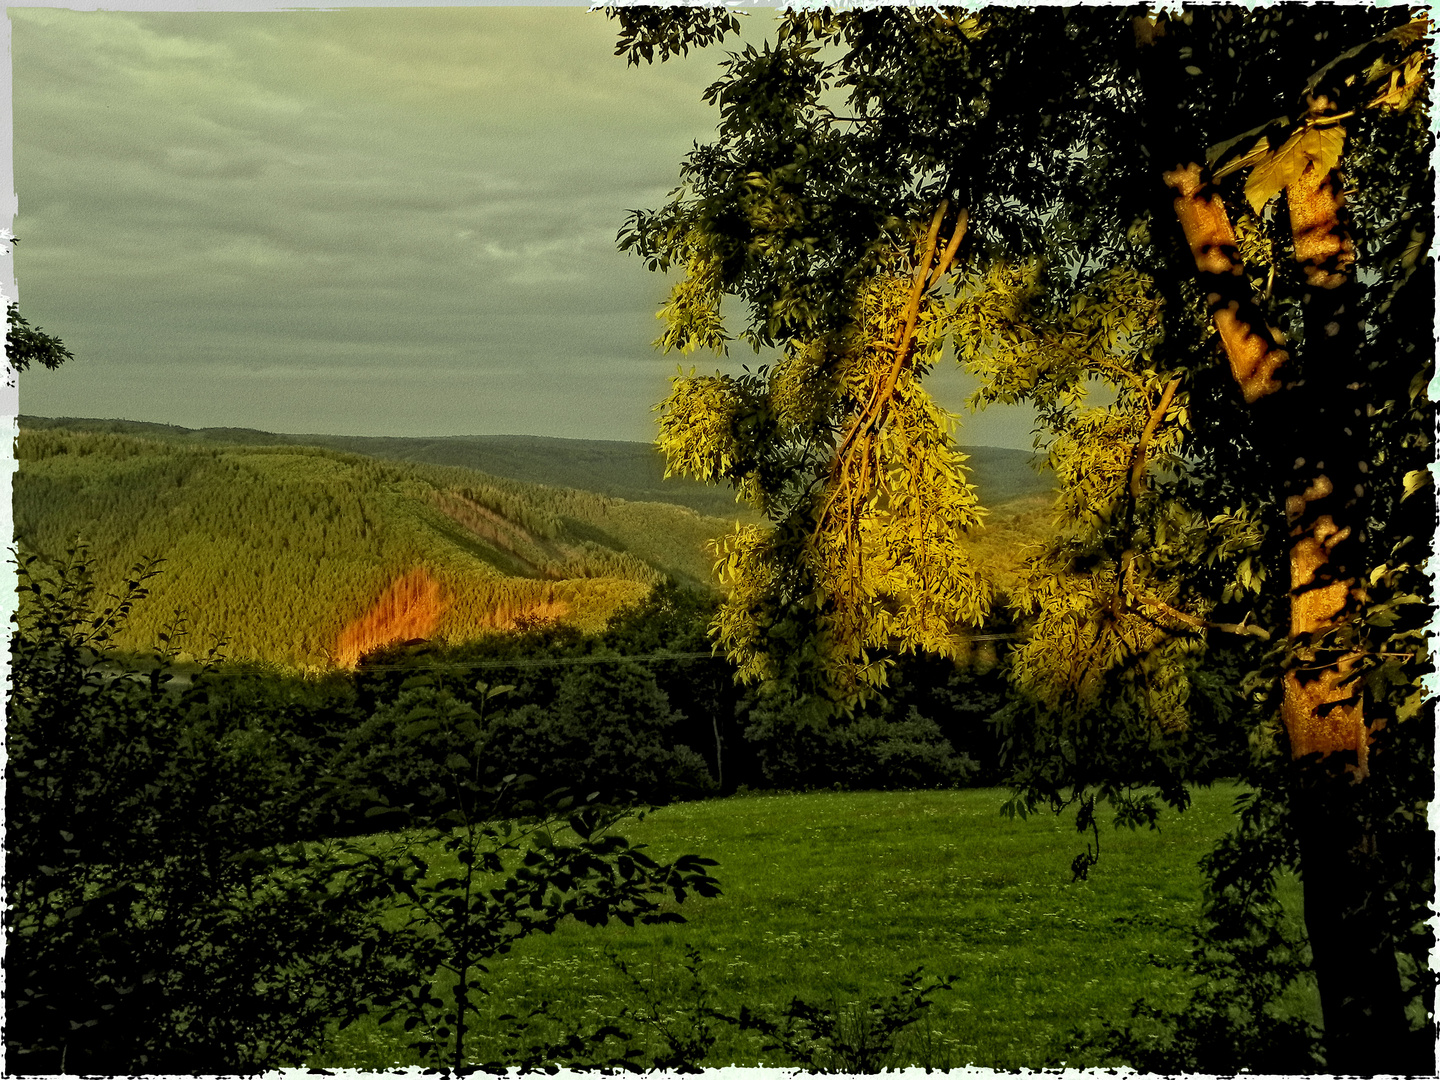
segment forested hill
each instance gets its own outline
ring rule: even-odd
[[[112,589],[128,566],[148,555],[167,560],[131,623],[129,644],[145,646],[178,609],[188,617],[192,652],[223,636],[227,654],[308,666],[353,660],[356,653],[398,637],[459,640],[548,618],[596,629],[623,603],[639,600],[663,574],[696,584],[710,579],[705,541],[733,524],[678,506],[618,499],[589,492],[528,484],[453,466],[390,462],[331,449],[278,443],[261,432],[192,432],[115,422],[66,424],[22,418],[14,499],[15,534],[21,550],[58,556],[79,536],[90,545],[97,581]]]
[[[475,469],[490,475],[534,484],[581,489],[631,501],[660,502],[686,506],[702,514],[732,519],[746,510],[737,506],[728,488],[677,477],[666,478],[663,458],[654,446],[644,443],[507,435],[422,438],[278,434],[239,428],[194,429],[122,420],[52,419],[21,417],[22,426],[34,428],[52,426],[200,443],[317,446],[389,460]],[[1037,455],[1025,451],[982,446],[963,448],[983,505],[995,507],[1022,498],[1046,494],[1053,490],[1053,477],[1032,467]]]

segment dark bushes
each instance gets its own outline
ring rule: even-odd
[[[547,702],[526,701],[506,709],[493,706],[481,722],[477,687],[459,688],[454,680],[412,675],[392,701],[381,704],[343,739],[323,783],[332,789],[335,825],[361,825],[354,812],[379,800],[398,809],[408,807],[417,812],[447,794],[447,761],[454,755],[475,753],[484,772],[495,780],[514,773],[534,777],[528,790],[539,794],[563,787],[584,796],[596,791],[609,803],[661,802],[704,793],[715,788],[702,758],[687,746],[674,744],[670,731],[679,719],[649,673],[638,664],[599,654],[599,663],[563,668]],[[478,739],[472,743],[462,733],[465,721],[478,725]]]
[[[117,596],[99,600],[81,551],[48,575],[30,559],[19,563],[21,603],[13,639],[7,734],[7,1045],[10,1067],[21,1072],[214,1072],[292,1059],[317,1039],[341,1002],[352,1001],[361,963],[354,946],[354,914],[326,884],[326,873],[297,849],[277,846],[295,833],[294,770],[264,729],[232,725],[208,708],[203,684],[175,687],[162,651],[146,667],[122,666],[102,653],[155,572],[152,566],[137,566]]]
[[[895,719],[883,705],[848,717],[834,715],[826,704],[811,697],[797,695],[787,687],[776,686],[770,694],[758,695],[744,733],[766,782],[772,786],[792,788],[842,787],[874,789],[940,787],[964,783],[979,771],[972,759],[956,753],[935,722],[923,716],[912,705],[903,718]]]
[[[6,1048],[10,1068],[21,1073],[227,1073],[301,1064],[332,1028],[377,1010],[454,1028],[453,1056],[432,1045],[425,1057],[459,1067],[486,960],[571,916],[587,923],[684,921],[661,900],[717,894],[705,860],[691,854],[662,865],[610,830],[620,817],[592,800],[537,806],[517,829],[502,791],[486,779],[484,713],[440,687],[414,685],[357,727],[336,756],[324,724],[343,721],[352,702],[341,686],[307,684],[254,668],[176,678],[173,651],[138,660],[106,652],[155,570],[137,566],[116,596],[99,599],[81,549],[49,573],[32,558],[20,561],[21,603],[12,640],[7,748]],[[297,842],[332,811],[373,833],[389,824],[379,782],[404,795],[418,794],[427,829],[354,842]],[[445,969],[461,976],[453,1007],[435,997],[434,980]],[[428,871],[444,857],[458,861],[462,872],[438,879]],[[657,690],[647,715],[659,729],[670,719]],[[578,680],[573,694],[588,700],[606,680]],[[476,685],[477,706],[504,690]],[[637,692],[622,680],[615,695]]]

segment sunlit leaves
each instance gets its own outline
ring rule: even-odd
[[[1337,122],[1319,124],[1307,123],[1293,133],[1279,149],[1269,153],[1267,140],[1262,138],[1251,154],[1256,155],[1254,167],[1245,184],[1245,196],[1254,212],[1259,213],[1270,200],[1299,179],[1308,167],[1312,167],[1321,176],[1337,167],[1344,146],[1345,128]]]
[[[725,482],[773,520],[773,527],[745,527],[716,543],[718,576],[729,594],[714,626],[721,644],[746,681],[774,677],[808,658],[810,676],[841,701],[859,700],[883,684],[890,653],[919,650],[954,657],[963,650],[962,630],[984,620],[992,590],[965,555],[965,534],[981,521],[977,500],[950,436],[952,420],[921,388],[918,377],[935,363],[951,326],[948,310],[923,297],[911,308],[916,270],[908,249],[896,248],[880,259],[877,272],[860,281],[849,325],[833,335],[790,341],[779,364],[738,378],[720,376],[678,378],[662,410],[660,443],[672,470]]]
[[[720,312],[722,293],[717,259],[701,250],[690,251],[686,275],[674,285],[666,302],[657,316],[665,321],[665,330],[653,345],[664,351],[674,350],[686,354],[700,347],[723,355],[728,339]]]
[[[1091,574],[1068,573],[1037,566],[1016,595],[1017,607],[1031,616],[1031,631],[1018,650],[1014,667],[1016,686],[1030,699],[1040,703],[1063,719],[1091,712],[1104,700],[1108,708],[1119,704],[1119,696],[1129,697],[1140,713],[1165,728],[1185,727],[1190,686],[1185,661],[1196,649],[1195,643],[1173,633],[1137,605],[1125,606],[1119,568],[1114,566]]]

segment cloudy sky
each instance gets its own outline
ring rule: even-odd
[[[663,204],[691,142],[709,140],[716,120],[700,93],[716,77],[717,52],[637,70],[613,56],[614,26],[581,8],[413,7],[271,12],[81,11],[11,7],[16,284],[26,317],[63,338],[77,358],[56,372],[27,372],[19,389],[22,413],[124,418],[198,426],[247,426],[283,432],[416,435],[515,433],[650,441],[655,431],[651,405],[662,397],[678,360],[651,350],[666,281],[614,248],[626,210]],[[1030,447],[1027,421],[993,413],[965,420],[964,443]],[[964,377],[947,371],[936,386],[942,401],[959,409]],[[747,36],[758,37],[768,16],[756,11]]]

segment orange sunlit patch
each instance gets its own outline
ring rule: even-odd
[[[1174,208],[1198,269],[1203,273],[1238,276],[1243,275],[1243,265],[1225,206],[1218,193],[1206,181],[1202,168],[1197,162],[1163,173],[1163,180],[1175,193]],[[1281,388],[1273,373],[1289,359],[1287,351],[1277,347],[1267,326],[1254,324],[1241,313],[1239,303],[1232,300],[1222,307],[1222,296],[1213,292],[1208,299],[1232,372],[1248,404]]]
[[[428,638],[434,631],[445,608],[440,586],[424,568],[415,568],[392,583],[365,614],[344,628],[338,639],[335,651],[336,662],[352,668],[365,653],[397,641]]]
[[[1357,661],[1344,657],[1337,663],[1325,663],[1315,672],[1287,672],[1284,680],[1281,713],[1295,757],[1349,750],[1357,754],[1359,776],[1367,772],[1369,733],[1364,722],[1359,682],[1352,679]],[[1307,532],[1298,536],[1291,548],[1291,637],[1316,633],[1341,623],[1351,602],[1354,582],[1344,580],[1316,587],[1317,572],[1329,561],[1332,549],[1350,536],[1349,528],[1339,528],[1329,515],[1320,515]],[[1287,511],[1293,519],[1303,513],[1305,502],[1331,493],[1329,479],[1321,475],[1305,494],[1287,499]]]
[[[1354,245],[1340,221],[1340,212],[1344,205],[1343,196],[1338,189],[1338,174],[1317,170],[1312,163],[1299,178],[1286,189],[1296,259],[1302,266],[1307,282],[1311,287],[1333,289],[1348,281],[1355,260]]]

